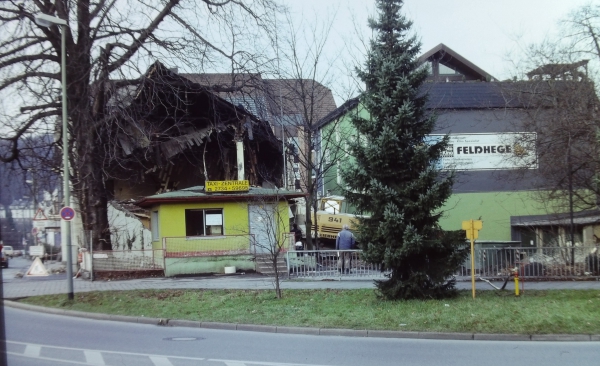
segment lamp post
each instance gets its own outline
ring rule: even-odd
[[[70,184],[69,186],[70,175],[68,155],[68,137],[67,106],[66,55],[66,29],[68,26],[66,20],[45,14],[40,14],[34,17],[36,24],[44,27],[61,26],[61,70],[62,102],[62,131],[63,153],[63,162],[64,206],[69,208],[70,204]],[[67,271],[68,293],[68,300],[74,300],[73,281],[72,259],[71,246],[71,224],[69,220],[65,220],[65,234],[60,236],[65,238],[67,253]]]

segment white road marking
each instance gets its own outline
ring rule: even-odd
[[[86,361],[88,364],[101,366],[105,365],[105,363],[102,355],[101,352],[89,350],[83,350],[84,356],[85,354]]]
[[[173,366],[173,365],[169,360],[167,357],[159,356],[149,356],[150,360],[152,361],[155,366]]]
[[[27,357],[39,357],[40,355],[41,350],[41,346],[37,345],[27,344],[24,351],[23,355]]]
[[[213,359],[208,359],[207,361],[219,362],[223,362],[228,366],[246,366],[250,365],[273,366],[327,366],[325,365],[310,364],[292,363],[267,362],[261,361],[251,361],[235,360]]]
[[[138,353],[126,352],[119,352],[103,350],[92,350],[80,348],[62,347],[48,345],[32,344],[23,342],[9,341],[6,343],[24,345],[25,349],[23,353],[13,352],[7,352],[7,354],[22,357],[34,358],[41,360],[59,361],[65,363],[90,366],[106,366],[102,354],[124,355],[137,356],[150,359],[155,366],[174,366],[169,359],[173,359],[197,361],[206,361],[219,362],[223,363],[227,366],[249,366],[253,365],[270,366],[324,366],[324,365],[292,363],[285,363],[237,360],[211,359],[191,357]],[[69,350],[82,352],[85,356],[86,362],[75,361],[66,359],[44,357],[40,356],[42,347],[57,350]]]
[[[30,358],[34,358],[39,360],[58,361],[62,363],[74,364],[78,365],[91,366],[87,362],[83,362],[67,360],[63,359],[52,358],[44,357],[29,357]],[[27,357],[23,354],[14,352],[5,352],[9,355],[11,355],[19,357]]]

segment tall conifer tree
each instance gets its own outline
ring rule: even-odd
[[[421,47],[415,36],[409,34],[412,23],[400,14],[403,0],[377,0],[378,20],[370,19],[369,24],[377,36],[372,40],[364,70],[359,70],[358,75],[367,87],[360,100],[370,116],[366,118],[357,117],[352,120],[360,136],[359,140],[349,143],[355,162],[344,169],[342,173],[346,185],[345,194],[351,204],[368,217],[361,220],[357,234],[365,259],[372,263],[382,263],[392,271],[388,279],[375,282],[381,295],[389,299],[427,298],[441,298],[455,293],[454,281],[449,279],[466,257],[464,233],[443,231],[439,226],[440,209],[451,193],[454,177],[439,170],[436,164],[448,144],[447,137],[437,142],[428,141],[428,136],[434,129],[435,117],[426,111],[426,95],[421,88],[427,77],[427,70],[419,65],[417,57]]]

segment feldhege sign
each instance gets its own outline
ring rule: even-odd
[[[537,155],[535,149],[536,133],[475,133],[473,134],[450,134],[447,150],[443,153],[440,163],[442,169],[467,170],[510,169],[537,169]],[[438,141],[445,135],[429,135],[429,141]]]

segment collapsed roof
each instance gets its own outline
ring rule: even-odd
[[[200,184],[206,180],[237,179],[237,168],[235,141],[243,141],[246,178],[254,185],[270,184],[279,186],[282,173],[281,159],[275,158],[281,155],[281,149],[268,122],[256,116],[241,105],[236,105],[216,94],[207,87],[194,82],[171,71],[159,62],[154,62],[135,90],[128,88],[126,96],[127,103],[112,103],[113,125],[110,134],[118,148],[113,154],[112,172],[115,177],[126,180],[133,180],[132,184],[144,182],[151,176],[162,186],[154,192],[165,191]]]

